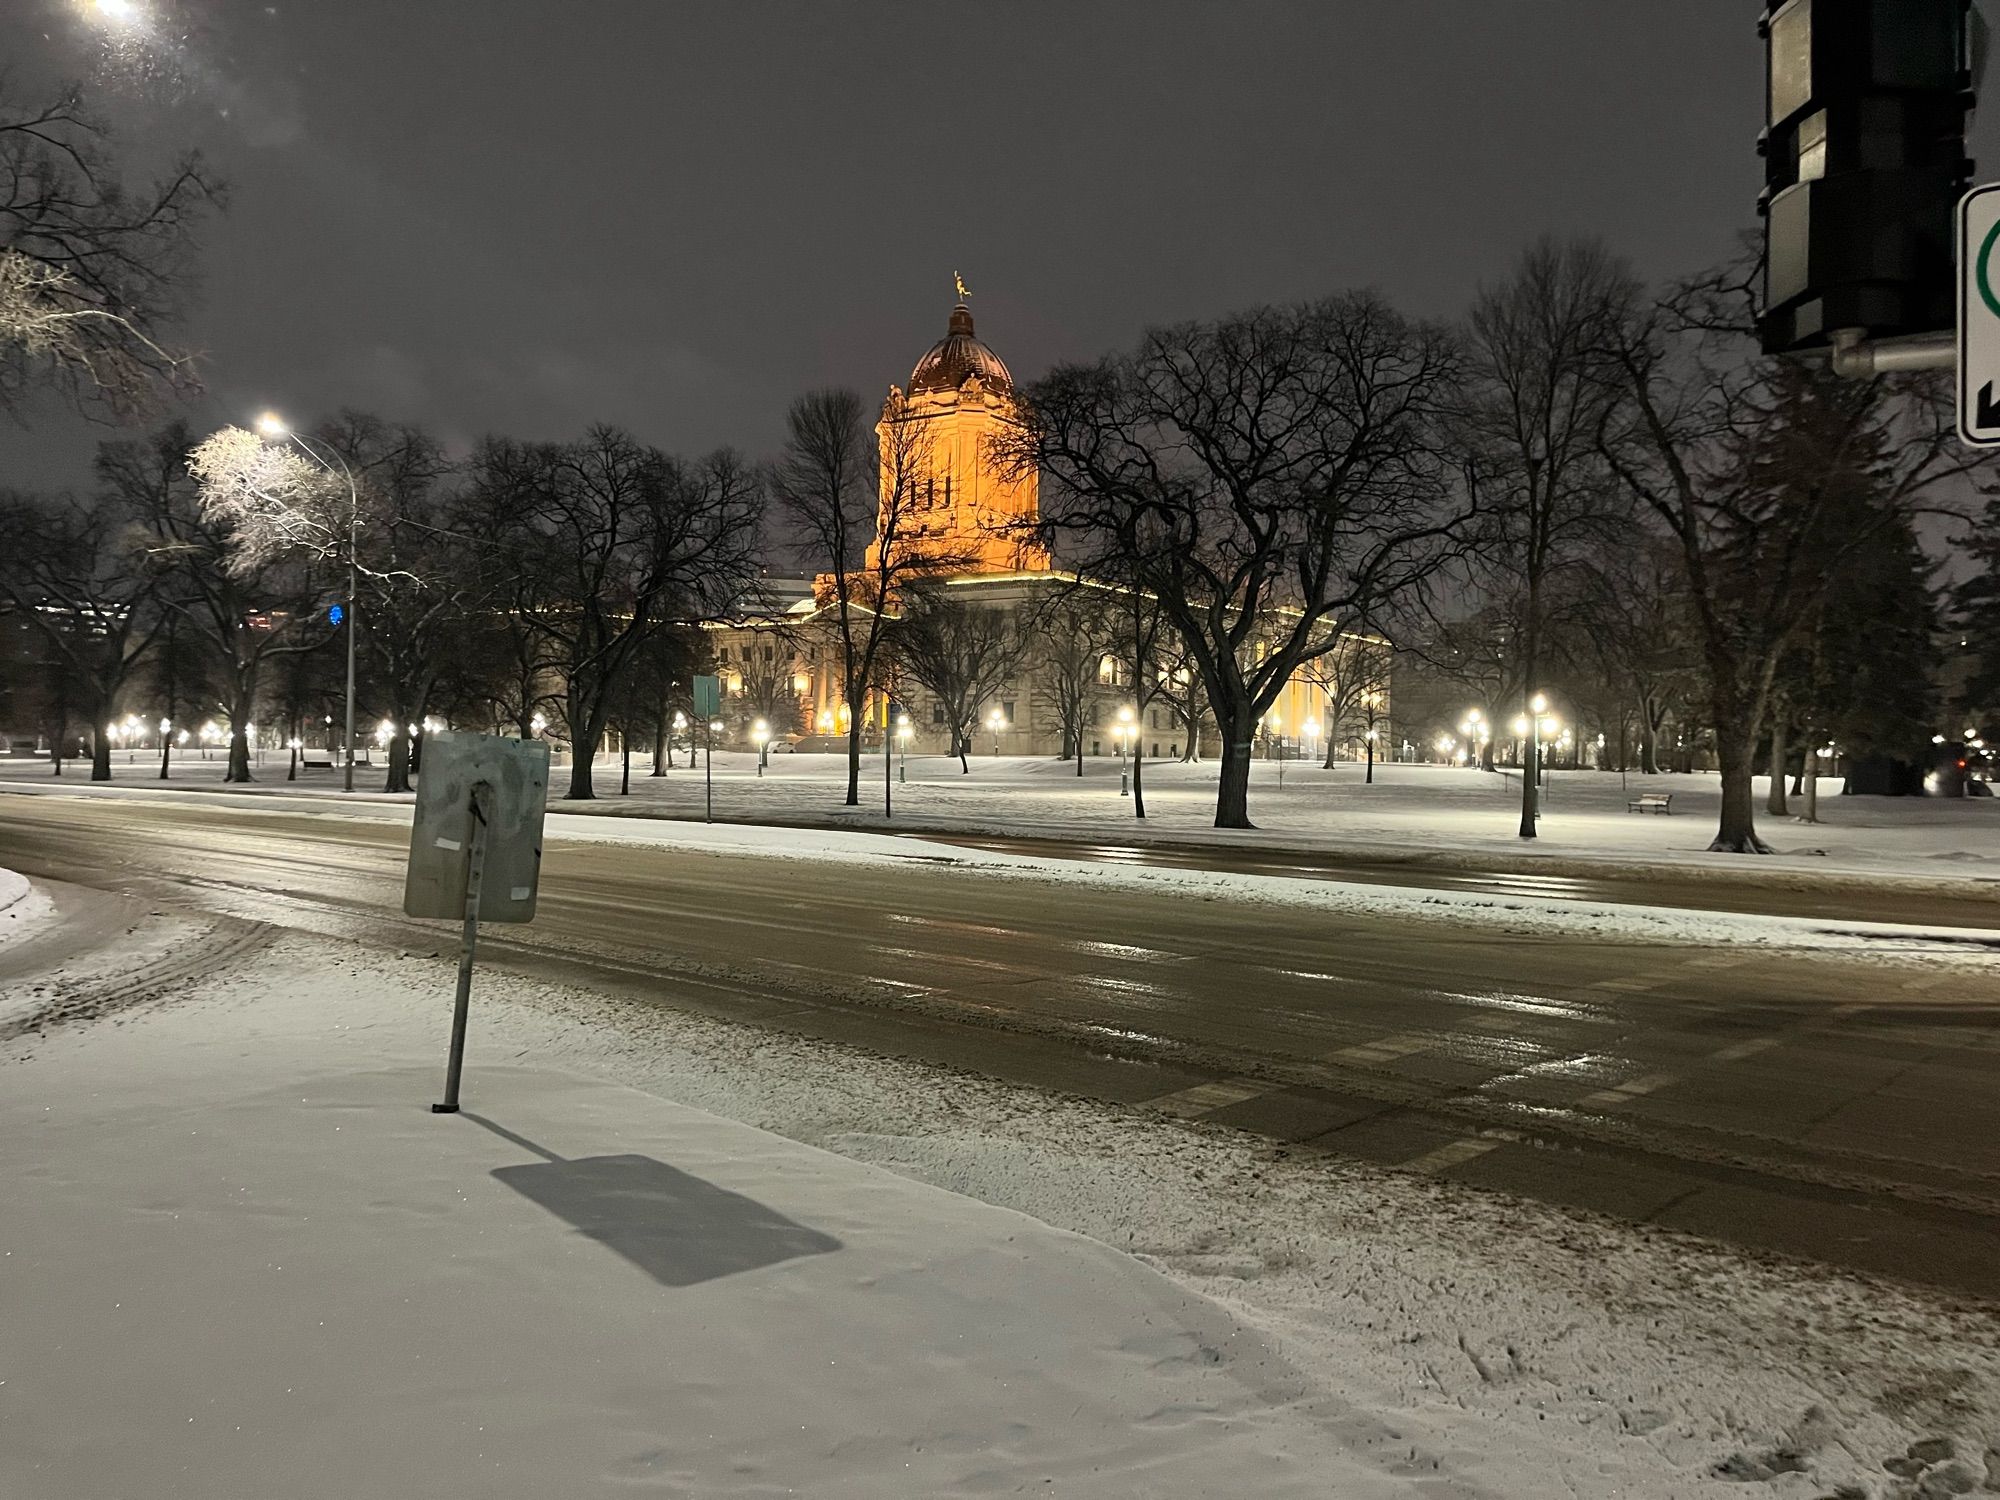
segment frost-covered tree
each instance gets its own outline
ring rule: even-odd
[[[0,80],[0,408],[15,409],[30,389],[53,387],[82,412],[124,418],[150,407],[162,389],[189,383],[190,356],[172,346],[165,330],[181,310],[192,283],[193,236],[203,216],[221,203],[220,187],[196,155],[184,156],[165,176],[141,190],[122,185],[104,127],[86,111],[80,90],[71,87],[33,104],[9,96]]]
[[[141,553],[158,578],[161,604],[177,613],[185,634],[199,641],[231,735],[225,780],[244,783],[251,779],[248,734],[270,664],[287,656],[318,649],[329,639],[321,606],[327,591],[308,562],[279,556],[253,564],[228,521],[204,507],[187,463],[194,444],[185,423],[170,423],[146,440],[122,440],[101,445],[96,466],[101,483],[136,517],[145,534]]]

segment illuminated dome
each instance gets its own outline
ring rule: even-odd
[[[1011,375],[1004,363],[988,346],[975,337],[973,319],[968,307],[962,301],[952,311],[947,335],[933,346],[916,364],[909,380],[911,393],[958,389],[969,376],[977,376],[987,386],[1011,392],[1013,385]]]

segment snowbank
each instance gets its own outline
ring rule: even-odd
[[[0,945],[19,940],[46,922],[53,912],[53,907],[46,894],[37,889],[23,875],[0,867]]]

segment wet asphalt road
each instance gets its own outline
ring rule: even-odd
[[[1890,968],[1763,950],[1713,950],[1536,936],[1141,891],[1105,891],[988,876],[942,863],[949,851],[912,839],[909,864],[819,866],[789,859],[624,845],[550,844],[537,923],[483,936],[488,963],[674,1006],[1260,1134],[1289,1150],[1327,1152],[1985,1296],[2000,1292],[2000,963],[1975,972]],[[156,904],[400,948],[449,946],[449,929],[400,917],[404,824],[204,804],[20,796],[0,798],[0,865]]]

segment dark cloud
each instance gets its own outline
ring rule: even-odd
[[[207,235],[205,298],[187,333],[209,356],[204,425],[276,404],[302,420],[347,403],[465,437],[487,430],[557,437],[604,418],[678,450],[774,444],[791,395],[833,381],[876,395],[942,332],[954,269],[966,275],[981,330],[1021,376],[1130,342],[1145,324],[1372,284],[1415,312],[1449,316],[1542,230],[1599,232],[1654,275],[1718,259],[1753,218],[1761,59],[1752,6],[1733,0],[1607,6],[1596,0],[1390,5],[1371,0],[1103,3],[670,5],[602,0],[344,0],[338,4],[156,4],[166,85],[118,87],[70,0],[46,0],[0,19],[0,52],[17,59],[16,81],[96,71],[136,156],[198,142],[234,185],[234,210]],[[0,481],[79,479],[95,433],[40,411],[30,432],[0,434]]]

